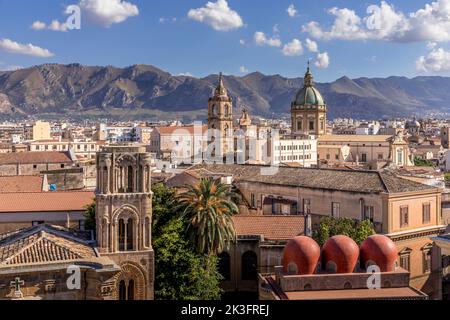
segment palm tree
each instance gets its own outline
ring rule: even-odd
[[[235,240],[235,230],[232,218],[239,210],[233,199],[236,199],[236,194],[226,185],[208,178],[209,179],[202,179],[197,185],[186,185],[186,191],[177,196],[179,207],[182,213],[183,217],[187,220],[188,224],[186,231],[190,238],[196,246],[198,252],[204,254],[219,254],[229,247],[230,242]]]

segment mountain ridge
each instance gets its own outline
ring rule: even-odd
[[[217,83],[217,74],[199,78],[183,75],[177,76],[151,65],[139,64],[122,68],[111,66],[89,66],[74,64],[45,64],[12,71],[0,71],[0,116],[5,117],[18,116],[36,116],[48,114],[63,115],[74,113],[78,115],[88,114],[107,115],[115,112],[127,114],[145,112],[158,116],[169,116],[173,113],[182,113],[188,117],[190,113],[195,117],[206,117],[207,101]],[[450,113],[450,77],[434,76],[422,76],[411,78],[396,76],[385,78],[373,78],[363,77],[352,79],[344,76],[330,83],[316,83],[317,87],[324,97],[328,105],[330,119],[338,117],[350,117],[358,119],[371,119],[430,115]],[[296,93],[303,85],[303,78],[287,78],[280,75],[265,75],[260,72],[253,72],[243,76],[224,76],[225,84],[234,100],[236,113],[240,109],[246,108],[254,115],[269,117],[289,114],[290,104]]]

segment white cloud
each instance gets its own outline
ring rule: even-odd
[[[284,46],[282,50],[284,56],[299,56],[303,54],[303,47],[301,41],[297,39],[293,39],[293,40],[285,45]]]
[[[247,73],[250,71],[244,66],[242,66],[239,68],[240,72],[241,73]]]
[[[239,42],[241,45],[245,45],[246,43],[247,42],[243,39],[240,39]]]
[[[66,23],[60,23],[59,21],[55,20],[53,20],[49,26],[48,28],[53,31],[65,32],[69,29],[68,28]]]
[[[228,31],[240,28],[244,26],[243,20],[238,13],[230,8],[226,0],[217,0],[217,2],[208,2],[204,7],[195,9],[191,9],[188,13],[188,18],[209,25],[214,29],[218,31]]]
[[[66,23],[62,23],[57,20],[53,20],[49,25],[47,25],[43,22],[39,21],[35,21],[31,27],[32,29],[37,31],[44,30],[48,30],[60,32],[66,32],[68,31],[68,27]]]
[[[380,5],[370,5],[367,9],[367,15],[363,17],[358,16],[355,11],[345,8],[332,8],[328,12],[335,17],[334,22],[330,29],[326,30],[317,22],[312,21],[303,26],[303,31],[309,33],[313,38],[328,40],[334,39],[349,40],[377,40],[401,42],[415,42],[419,41],[440,42],[445,42],[450,41],[450,0],[437,0],[426,5],[421,9],[407,14],[396,10],[394,6],[383,0]]]
[[[419,57],[416,62],[416,66],[419,71],[437,73],[450,71],[450,51],[447,51],[442,48],[436,49],[431,49],[433,50],[427,54],[429,55]]]
[[[328,68],[329,64],[330,64],[330,60],[329,56],[327,52],[323,52],[325,53],[318,53],[318,54],[314,63],[314,64],[317,68],[324,69]]]
[[[294,17],[297,16],[298,12],[294,4],[293,4],[289,5],[289,6],[287,10],[287,12],[290,17]]]
[[[127,1],[123,0],[81,0],[79,4],[83,14],[87,16],[88,20],[92,22],[100,25],[106,27],[110,27],[111,25],[123,22],[129,18],[139,15],[139,10],[137,6]]]
[[[9,39],[0,39],[0,50],[3,51],[14,54],[19,54],[33,56],[43,58],[47,58],[52,57],[55,55],[47,49],[42,48],[31,44],[21,44],[17,42],[13,41]]]
[[[31,28],[34,30],[44,30],[46,28],[46,24],[43,22],[39,21],[35,21],[32,25]]]
[[[260,46],[265,46],[265,45],[273,47],[281,47],[282,44],[280,39],[275,37],[269,38],[262,32],[255,32],[254,37],[255,43]]]
[[[313,41],[308,38],[305,41],[305,45],[309,51],[314,53],[318,52],[318,46],[317,42]]]

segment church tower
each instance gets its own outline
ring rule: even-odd
[[[301,134],[314,135],[318,137],[327,133],[326,127],[327,119],[327,106],[321,94],[314,86],[314,81],[313,76],[310,70],[310,66],[308,61],[308,68],[304,78],[304,86],[297,94],[295,99],[291,105],[291,114],[292,134]]]
[[[154,255],[151,238],[152,216],[151,163],[151,156],[143,146],[112,146],[104,148],[97,156],[96,222],[97,241],[100,254],[110,258],[121,268],[121,272],[114,278],[115,288],[114,297],[119,300],[152,300],[154,284]]]
[[[216,147],[213,151],[213,156],[223,157],[233,152],[233,113],[232,98],[229,96],[224,84],[222,73],[220,73],[218,86],[215,89],[213,97],[209,98],[208,107],[208,145],[215,143]]]

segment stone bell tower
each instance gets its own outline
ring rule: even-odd
[[[214,156],[225,156],[228,154],[233,152],[233,111],[232,99],[228,94],[227,90],[224,84],[222,73],[220,73],[218,85],[215,90],[213,96],[209,99],[208,106],[208,145],[216,142],[216,148],[213,153]]]
[[[105,147],[97,156],[96,222],[98,248],[101,255],[109,257],[120,266],[122,270],[115,278],[115,298],[122,300],[153,300],[154,274],[154,255],[151,236],[152,216],[151,167],[151,157],[144,146],[123,146]]]

